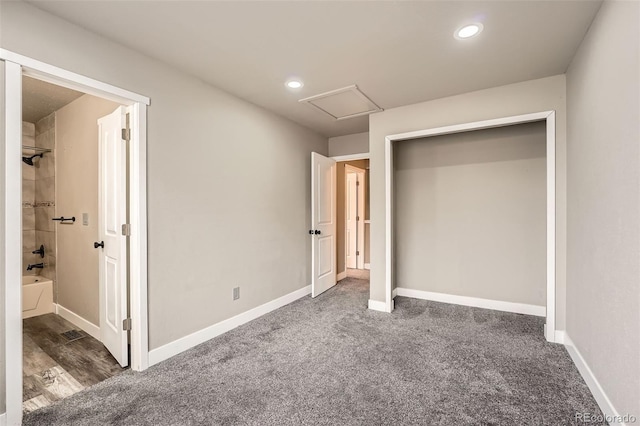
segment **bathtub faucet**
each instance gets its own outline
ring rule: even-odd
[[[45,264],[43,263],[38,263],[36,264],[28,264],[27,269],[27,271],[31,271],[32,269],[37,268],[41,269],[45,267]]]

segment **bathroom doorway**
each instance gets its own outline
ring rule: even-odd
[[[126,224],[126,154],[118,156],[118,148],[126,147],[119,129],[108,128],[111,122],[126,114],[122,106],[115,102],[25,76],[22,80],[22,216],[23,268],[22,306],[23,322],[23,412],[34,411],[120,373],[129,365],[126,336],[123,343],[111,342],[126,333],[108,322],[107,299],[113,300],[115,295],[105,291],[106,275],[104,256],[106,239],[108,249],[126,243],[126,237],[119,233],[115,239],[106,232],[104,224],[118,220]],[[124,285],[123,297],[116,303],[123,308],[123,314],[114,316],[127,318],[126,259],[110,255],[125,278],[118,283]],[[105,199],[112,205],[119,198],[124,204],[106,214]],[[121,142],[108,143],[116,135]]]
[[[146,370],[149,361],[147,289],[146,173],[146,117],[149,98],[4,49],[0,49],[0,72],[4,71],[4,106],[3,115],[5,132],[0,136],[4,142],[3,162],[6,177],[3,181],[4,195],[4,238],[2,270],[5,282],[5,299],[4,322],[6,420],[7,424],[20,424],[22,419],[23,373],[23,358],[22,279],[24,267],[22,257],[24,249],[22,231],[22,196],[21,179],[22,127],[22,81],[25,76],[125,105],[129,114],[129,130],[127,134],[128,180],[126,197],[128,226],[121,228],[126,235],[129,258],[126,276],[130,310],[128,318],[111,318],[125,330],[130,366],[135,371]]]
[[[359,159],[336,162],[336,196],[337,214],[336,249],[337,281],[348,277],[368,280],[370,267],[369,248],[369,234],[370,228],[368,195],[369,191],[369,159]]]

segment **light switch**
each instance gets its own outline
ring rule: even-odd
[[[82,213],[82,222],[83,226],[88,226],[89,224],[89,214],[87,213]]]

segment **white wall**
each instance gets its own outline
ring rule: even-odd
[[[307,233],[310,220],[310,152],[327,153],[327,139],[261,108],[241,100],[174,69],[21,2],[2,2],[0,43],[3,48],[151,97],[148,111],[148,248],[150,350],[301,288],[310,283],[310,240]],[[232,289],[241,286],[241,300],[232,302]]]
[[[544,121],[527,124],[398,142],[394,150],[395,172],[395,273],[397,286],[409,289],[540,306],[546,306],[546,127]]]
[[[369,151],[369,132],[364,132],[362,133],[353,134],[329,138],[328,143],[328,148],[329,156],[338,156],[355,154],[368,153]]]
[[[640,41],[640,2],[605,1],[599,13],[572,62],[567,74],[568,133],[568,207],[567,332],[619,414],[632,414],[640,418],[640,122],[640,67],[639,63]]]
[[[551,110],[556,110],[556,204],[557,220],[556,247],[557,252],[556,261],[556,314],[557,328],[563,331],[565,323],[565,302],[566,186],[566,132],[565,75],[551,77],[503,86],[412,105],[391,109],[370,116],[370,172],[371,192],[370,196],[371,214],[371,282],[370,298],[377,301],[385,300],[385,202],[385,136],[411,131],[536,112]]]

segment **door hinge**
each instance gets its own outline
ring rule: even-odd
[[[132,327],[132,325],[131,318],[127,318],[123,320],[123,330],[126,331],[131,331]]]
[[[359,251],[356,251],[356,256],[359,256],[360,255]]]
[[[130,117],[128,113],[127,113],[125,117],[125,128],[122,129],[122,139],[128,142],[130,141],[131,134],[129,121]]]
[[[356,221],[359,221],[360,220],[358,215],[357,217],[356,215]]]
[[[123,224],[122,227],[122,235],[125,236],[130,236],[131,234],[131,225],[129,224]]]

